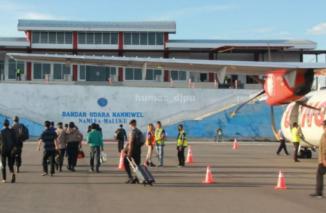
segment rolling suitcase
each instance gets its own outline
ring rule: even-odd
[[[155,180],[151,173],[146,166],[142,165],[138,166],[137,165],[134,161],[135,160],[127,158],[131,167],[131,168],[135,174],[139,182],[145,185],[153,185],[154,182],[155,184]]]

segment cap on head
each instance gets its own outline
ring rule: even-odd
[[[5,119],[3,123],[3,126],[8,127],[9,127],[10,123],[8,119]]]
[[[14,122],[19,122],[19,117],[18,116],[14,116],[13,119]]]
[[[69,124],[69,128],[75,128],[75,126],[74,122],[70,122]]]
[[[92,123],[91,125],[91,129],[97,129],[98,127],[99,126],[95,123]]]
[[[50,127],[51,123],[50,121],[45,121],[44,124],[45,127],[48,128]]]
[[[135,126],[137,123],[135,119],[132,119],[129,123],[129,125],[131,125]]]

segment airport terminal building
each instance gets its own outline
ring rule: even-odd
[[[37,83],[46,81],[55,83],[90,84],[107,84],[109,80],[112,85],[129,86],[155,86],[159,87],[170,86],[172,81],[175,87],[187,87],[189,81],[195,83],[200,87],[216,87],[216,77],[214,73],[195,73],[182,70],[163,70],[143,69],[128,67],[108,67],[77,65],[54,64],[25,62],[17,62],[6,57],[6,53],[13,52],[57,54],[140,57],[221,60],[252,61],[287,61],[296,62],[303,61],[303,55],[316,48],[316,43],[306,40],[207,40],[201,39],[187,40],[171,39],[176,32],[176,23],[168,21],[142,22],[101,22],[67,21],[37,20],[18,20],[18,30],[25,33],[25,37],[17,38],[0,38],[0,80],[8,82],[15,81],[17,68],[23,71],[22,80]],[[230,87],[236,86],[244,88],[256,88],[260,86],[251,78],[244,75],[232,75],[227,78]],[[226,82],[217,82],[221,84]]]
[[[185,40],[173,39],[176,29],[176,23],[163,21],[155,22],[98,22],[31,20],[18,20],[18,29],[24,36],[20,38],[0,38],[0,95],[3,100],[0,105],[0,126],[4,119],[18,115],[23,123],[29,128],[32,137],[39,137],[43,129],[44,120],[67,123],[74,122],[84,134],[91,123],[99,123],[102,127],[105,139],[112,140],[116,128],[122,123],[126,128],[130,119],[137,119],[138,127],[145,131],[149,123],[161,121],[169,138],[174,141],[177,136],[177,125],[182,122],[189,138],[212,140],[216,135],[216,129],[222,129],[225,138],[232,138],[236,136],[239,140],[274,140],[269,117],[270,108],[263,102],[249,104],[242,109],[238,116],[232,118],[228,115],[239,104],[256,94],[262,87],[257,82],[257,76],[235,75],[227,75],[223,82],[218,82],[216,74],[208,72],[194,72],[183,70],[166,70],[162,68],[151,69],[132,67],[82,65],[74,64],[42,63],[34,61],[16,61],[9,58],[6,53],[24,53],[139,57],[215,60],[301,62],[306,54],[316,55],[323,52],[316,50],[316,43],[305,40],[208,40],[201,39]],[[282,106],[275,110],[276,121],[280,121],[284,110]],[[21,81],[16,81],[16,73],[18,69],[22,71]],[[257,119],[259,117],[267,119]]]

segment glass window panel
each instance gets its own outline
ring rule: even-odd
[[[186,80],[186,71],[179,71],[179,80],[183,81]]]
[[[40,43],[40,32],[36,32],[36,31],[32,33],[32,43]]]
[[[140,44],[143,45],[147,45],[148,43],[148,39],[147,32],[144,32],[140,33]]]
[[[111,75],[116,75],[116,67],[111,67]]]
[[[65,44],[72,44],[72,33],[70,32],[65,32]]]
[[[57,32],[57,43],[60,44],[64,44],[64,33],[62,32]]]
[[[126,45],[130,45],[131,43],[131,33],[124,33],[124,44]]]
[[[133,80],[133,69],[131,68],[126,68],[125,71],[125,79],[128,80]]]
[[[87,33],[87,44],[94,44],[94,33]]]
[[[23,62],[17,62],[17,68],[19,68],[21,72],[21,73],[25,73],[24,72],[25,63]]]
[[[59,80],[63,79],[62,72],[62,65],[60,64],[54,64],[54,68],[53,72],[54,70],[53,75],[53,79],[57,80],[61,79]]]
[[[140,41],[139,42],[140,37],[139,39],[139,33],[135,32],[136,33],[132,33],[132,44],[135,45],[139,45]]]
[[[16,62],[14,60],[10,60],[9,63],[8,78],[11,79],[15,79],[16,77]]]
[[[48,43],[48,32],[41,32],[41,43]]]
[[[103,44],[110,44],[111,43],[110,40],[110,33],[103,33]]]
[[[149,45],[155,45],[155,33],[150,32],[152,33],[148,33],[148,41]]]
[[[49,75],[51,71],[50,68],[51,70],[51,65],[49,64],[44,64],[42,65],[43,79],[45,78],[45,75]]]
[[[154,80],[154,73],[152,69],[147,69],[146,74],[146,78],[144,79],[149,80]]]
[[[67,64],[68,65],[64,64],[62,65],[63,67],[63,73],[64,75],[68,75],[72,72],[70,72],[71,68],[71,66]]]
[[[86,44],[86,34],[84,33],[78,33],[78,43],[81,44]]]
[[[83,65],[82,64],[79,68],[79,76],[80,80],[86,80],[86,67]]]
[[[163,33],[156,33],[156,44],[159,45],[163,45]]]
[[[42,64],[38,63],[34,63],[33,68],[33,78],[36,79],[42,79]]]
[[[111,33],[111,44],[118,44],[118,33]]]
[[[95,44],[102,44],[102,33],[95,33]]]
[[[160,80],[162,73],[162,71],[160,70],[155,70],[154,73],[154,80]]]
[[[178,71],[171,71],[171,76],[172,80],[178,80]]]
[[[55,44],[56,42],[56,32],[49,32],[49,43],[51,44]]]
[[[134,69],[134,80],[142,80],[142,69]]]

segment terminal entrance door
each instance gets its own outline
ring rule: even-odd
[[[109,68],[102,67],[88,66],[86,70],[86,81],[106,81],[108,80],[110,76],[110,72]]]

